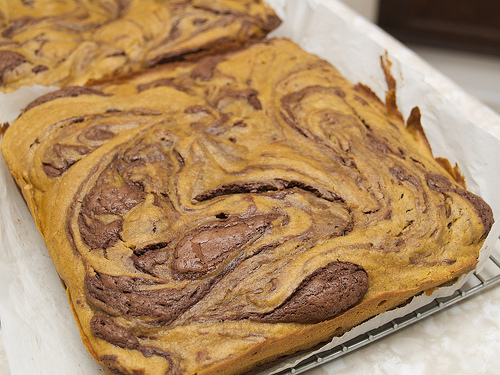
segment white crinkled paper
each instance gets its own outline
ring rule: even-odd
[[[447,157],[453,165],[457,163],[465,177],[469,189],[483,197],[492,207],[496,218],[500,217],[500,196],[497,192],[500,185],[500,119],[496,114],[468,95],[422,61],[414,54],[376,27],[335,0],[267,0],[285,22],[271,35],[290,38],[307,50],[329,60],[352,82],[360,82],[370,87],[381,98],[385,97],[386,84],[379,58],[388,51],[389,60],[393,63],[391,71],[397,82],[398,106],[406,119],[414,106],[419,106],[422,114],[422,122],[435,156]],[[82,343],[67,300],[66,294],[29,212],[3,160],[0,155],[0,315],[3,339],[12,375],[36,374],[65,375],[82,374],[91,375],[104,373],[88,353]],[[334,347],[339,344],[430,302],[434,297],[449,295],[464,282],[464,277],[456,286],[438,289],[432,296],[418,297],[403,308],[383,314],[352,330],[342,337],[334,340],[327,347]],[[25,105],[38,96],[53,89],[49,88],[33,87],[11,94],[0,94],[0,122],[13,121]],[[500,233],[500,220],[494,226],[481,253],[481,262],[490,252]],[[268,372],[294,363],[297,358]]]

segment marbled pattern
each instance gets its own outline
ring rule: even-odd
[[[470,370],[469,361],[478,366],[471,373],[496,374],[499,367],[497,352],[500,329],[497,318],[500,314],[500,289],[496,288],[468,300],[454,307],[456,313],[453,320],[429,318],[407,329],[322,367],[307,373],[316,375],[337,374],[421,374],[434,373],[437,363],[436,354],[446,359],[447,368],[441,367],[439,373],[452,375],[466,373]],[[432,70],[424,66],[427,75],[433,77],[432,83],[443,90],[447,96],[456,100],[458,106],[467,113],[479,125],[498,124],[498,119],[488,115],[479,103],[453,86],[437,77]],[[368,33],[376,40],[382,41],[392,51],[396,53],[402,48],[368,27]],[[365,25],[345,10],[341,9],[337,11],[361,28]],[[475,348],[472,356],[465,356],[461,353],[470,353],[467,348]],[[4,375],[8,374],[8,368],[0,367],[0,374]],[[462,316],[463,308],[470,305],[467,316]],[[499,134],[500,126],[488,129],[494,133]],[[411,334],[411,340],[404,339],[407,334]],[[426,341],[433,342],[432,346],[425,345]],[[417,348],[412,342],[420,343]],[[485,311],[488,319],[483,318]],[[436,325],[442,328],[436,330]]]
[[[272,39],[233,53],[208,57],[193,63],[179,63],[88,88],[69,87],[49,94],[32,103],[5,133],[1,148],[30,206],[67,288],[81,327],[101,363],[114,372],[126,367],[186,374],[212,368],[219,362],[228,362],[245,351],[253,351],[267,361],[272,355],[262,349],[270,342],[280,341],[284,351],[297,351],[299,343],[312,346],[412,297],[474,268],[480,245],[491,225],[491,210],[480,198],[465,190],[454,170],[441,159],[434,159],[419,123],[418,107],[406,124],[393,104],[395,93],[391,85],[386,106],[367,86],[350,84],[333,66],[284,39]],[[256,356],[243,356],[237,364],[243,370],[254,366]],[[304,343],[293,335],[300,335],[310,340]],[[387,78],[389,64],[384,61]]]
[[[237,2],[233,1],[212,2],[204,0],[171,1],[131,0],[92,1],[88,0],[38,0],[32,1],[10,0],[0,3],[0,92],[11,92],[22,86],[42,85],[63,87],[124,74],[167,62],[193,58],[193,57],[236,48],[250,41],[260,39],[281,23],[273,12],[260,1]]]

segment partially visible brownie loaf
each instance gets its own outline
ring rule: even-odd
[[[139,70],[163,63],[237,48],[248,42],[261,39],[270,31],[279,25],[280,21],[271,9],[266,6],[262,0],[220,0],[216,1],[200,0],[82,0],[36,0],[32,1],[11,0],[0,3],[0,91],[10,92],[24,85],[66,86],[86,83],[90,81]]]
[[[350,84],[334,67],[286,40],[268,40],[236,52],[163,66],[123,79],[84,88],[71,86],[38,99],[5,131],[1,150],[32,212],[67,291],[84,343],[109,374],[239,374],[267,366],[283,357],[314,346],[344,332],[378,314],[401,305],[414,296],[451,281],[475,268],[481,245],[492,225],[492,211],[481,198],[464,189],[432,155],[418,122],[417,109],[408,128],[395,110],[389,110],[366,86]]]

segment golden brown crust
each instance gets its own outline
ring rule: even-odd
[[[85,343],[110,373],[241,374],[339,335],[375,315],[402,304],[409,298],[437,287],[473,269],[484,237],[492,223],[491,209],[480,198],[467,191],[433,157],[415,122],[408,128],[394,108],[388,109],[365,87],[352,85],[325,61],[306,53],[288,40],[268,40],[233,53],[163,67],[82,90],[71,88],[44,98],[24,112],[5,133],[1,148],[36,220],[58,271],[68,288]]]
[[[279,25],[280,21],[271,9],[261,1],[220,0],[216,2],[201,0],[178,0],[172,1],[138,0],[84,1],[68,0],[59,1],[45,0],[27,1],[13,0],[0,3],[1,24],[0,29],[0,91],[11,92],[22,86],[40,85],[61,87],[90,82],[147,68],[170,61],[183,60],[238,48],[248,42],[262,39],[267,33]]]

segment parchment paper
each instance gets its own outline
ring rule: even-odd
[[[290,38],[307,50],[329,60],[350,80],[370,86],[381,99],[385,97],[386,85],[379,58],[387,51],[397,83],[398,106],[406,119],[414,106],[419,106],[422,113],[422,122],[435,156],[447,157],[453,164],[458,163],[470,190],[480,195],[492,206],[496,218],[500,217],[500,194],[496,193],[500,185],[500,118],[491,111],[426,64],[410,51],[383,32],[335,0],[268,0],[285,22],[271,35]],[[87,352],[83,345],[68,304],[66,294],[28,210],[0,155],[0,315],[3,339],[12,375],[27,374],[84,374],[88,375],[104,373]],[[333,347],[344,341],[426,304],[435,297],[449,295],[467,279],[463,278],[453,287],[439,289],[433,295],[416,298],[403,308],[379,316],[334,340],[329,346]],[[23,107],[37,96],[53,89],[36,87],[6,95],[0,94],[0,122],[13,121]],[[490,252],[500,233],[500,221],[496,221],[481,253],[481,264]],[[281,365],[267,373],[285,366]],[[285,365],[294,364],[294,359]]]

